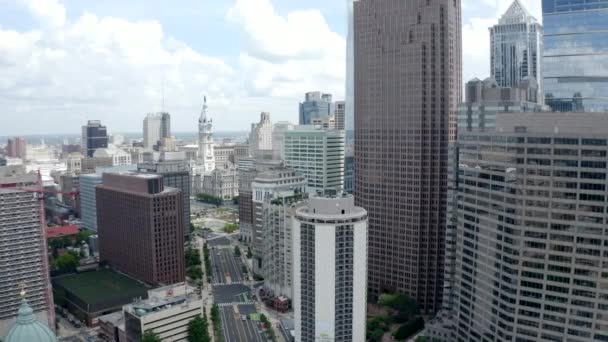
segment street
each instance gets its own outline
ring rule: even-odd
[[[265,342],[267,339],[262,329],[260,321],[252,320],[251,313],[255,318],[256,309],[254,304],[241,304],[239,305],[225,304],[220,305],[220,311],[222,322],[222,326],[226,342]]]
[[[224,284],[243,283],[243,265],[241,259],[235,257],[233,249],[229,247],[227,248],[211,247],[210,252],[212,266],[213,284]]]

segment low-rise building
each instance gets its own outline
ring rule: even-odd
[[[124,306],[123,309],[126,337],[126,342],[140,342],[145,331],[151,331],[157,335],[162,341],[167,342],[188,341],[188,325],[191,320],[203,314],[203,301],[196,292],[196,289],[183,283],[163,287],[148,291],[148,299]]]

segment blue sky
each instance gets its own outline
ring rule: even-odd
[[[298,102],[306,91],[320,90],[333,93],[336,100],[344,97],[346,17],[346,0],[128,0],[0,0],[0,111],[0,135],[48,133],[78,133],[79,127],[88,119],[100,119],[114,132],[132,132],[140,130],[145,113],[165,109],[172,113],[174,130],[179,131],[194,131],[203,93],[208,95],[210,108],[214,116],[217,130],[245,130],[259,118],[260,111],[269,111],[273,120],[297,121]],[[463,80],[488,76],[489,62],[488,26],[493,25],[510,4],[511,0],[463,0]],[[540,0],[520,0],[540,20]]]

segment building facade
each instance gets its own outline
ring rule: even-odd
[[[138,172],[158,174],[162,176],[165,186],[180,189],[183,199],[183,209],[184,235],[187,236],[190,231],[190,222],[191,224],[190,209],[191,179],[189,162],[185,160],[185,153],[163,153],[161,160],[142,163],[138,164]],[[177,155],[176,159],[172,157]]]
[[[163,176],[151,174],[141,174],[130,172],[121,173],[104,173],[102,177],[103,184],[96,187],[96,194],[100,260],[105,261],[119,270],[137,279],[153,285],[178,283],[185,281],[184,256],[184,247],[183,196],[179,189],[164,187]]]
[[[19,158],[24,159],[26,156],[26,149],[27,145],[26,142],[23,138],[19,137],[14,137],[16,138],[9,138],[7,141],[7,155],[8,157]]]
[[[448,145],[455,137],[455,110],[461,98],[461,0],[416,0],[408,1],[386,0],[360,0],[354,2],[355,139],[355,197],[358,206],[364,207],[369,213],[369,294],[375,299],[385,290],[401,291],[415,299],[424,312],[434,312],[439,309],[442,297],[448,163]]]
[[[608,28],[608,1],[604,0],[594,1],[573,1],[567,2],[556,0],[542,0],[544,34],[544,53],[543,62],[546,103],[555,111],[571,111],[608,112],[608,54],[608,46],[606,42],[605,35]]]
[[[327,190],[332,190],[336,192],[343,192],[344,186],[345,131],[328,130],[312,126],[299,126],[293,130],[285,132],[284,149],[284,154],[283,158],[286,166],[290,167],[299,172],[307,179],[308,185],[306,191],[309,193],[324,192]]]
[[[457,315],[454,332],[458,341],[608,341],[608,280],[606,276],[608,241],[606,233],[606,192],[608,141],[606,113],[506,113],[498,116],[496,129],[459,132],[459,153],[456,231],[455,290],[455,311]]]
[[[254,273],[262,275],[267,281],[267,285],[275,290],[275,295],[285,295],[292,299],[291,284],[291,223],[288,215],[295,213],[288,208],[303,198],[307,180],[293,169],[281,165],[260,170],[251,184],[252,192],[252,200],[253,220],[252,233],[253,269]]]
[[[111,166],[123,166],[132,164],[132,157],[130,153],[128,153],[121,149],[117,148],[101,148],[94,151],[93,158],[100,160],[104,160],[109,158],[111,161]]]
[[[39,187],[37,176],[33,174],[24,174],[22,167],[0,167],[0,336],[6,336],[10,328],[15,322],[15,315],[21,303],[19,294],[23,287],[27,288],[27,300],[34,312],[35,318],[46,323],[54,309],[52,298],[50,294],[50,285],[47,253],[44,239],[40,205],[38,198],[27,192],[16,190],[16,186],[34,189]]]
[[[256,159],[271,159],[273,151],[273,126],[270,120],[270,113],[262,112],[260,115],[260,122],[252,124],[249,139],[249,155]]]
[[[148,299],[124,306],[123,309],[124,325],[126,342],[135,342],[142,341],[143,334],[147,331],[152,331],[163,341],[171,342],[188,341],[188,325],[191,320],[195,318],[203,315],[203,300],[196,294],[196,289],[183,283],[166,286],[148,291]]]
[[[272,134],[272,138],[273,152],[272,159],[277,160],[283,160],[285,153],[284,145],[285,137],[285,133],[295,129],[296,125],[290,123],[285,121],[281,121],[274,124]]]
[[[237,171],[232,165],[224,168],[214,170],[201,176],[201,181],[200,179],[201,189],[197,192],[211,195],[224,199],[230,199],[239,195],[239,182]]]
[[[334,116],[335,118],[335,129],[340,130],[345,130],[345,126],[346,106],[346,102],[344,101],[336,101],[335,104]]]
[[[305,94],[305,99],[299,106],[299,125],[311,125],[314,119],[320,119],[322,120],[334,115],[334,107],[331,94],[323,94],[320,92],[310,92]]]
[[[82,126],[82,134],[81,139],[82,153],[87,155],[85,157],[92,157],[96,149],[108,147],[108,137],[107,130],[106,126],[103,126],[100,121],[96,120],[89,120],[86,126]]]
[[[161,141],[160,131],[161,133],[161,120],[162,118],[160,114],[150,113],[144,118],[143,123],[143,144],[145,149],[150,150],[158,150],[160,139]]]
[[[364,341],[366,337],[367,281],[367,213],[365,209],[355,206],[352,194],[338,197],[313,197],[308,200],[307,204],[297,209],[293,229],[294,273],[294,298],[295,342],[336,341],[350,341],[355,342]]]
[[[543,34],[542,27],[529,13],[518,0],[514,0],[512,4],[500,19],[498,24],[490,28],[491,56],[491,75],[496,81],[500,87],[509,88],[517,88],[522,80],[530,76],[534,77],[537,81],[542,79]],[[540,81],[537,90],[539,103],[544,103],[544,93],[542,87],[542,81]]]

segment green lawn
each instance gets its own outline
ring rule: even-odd
[[[101,270],[94,272],[86,272],[53,279],[53,283],[64,288],[69,292],[88,304],[93,305],[114,300],[118,298],[126,298],[145,297],[148,289],[142,284],[125,276],[110,270]]]

